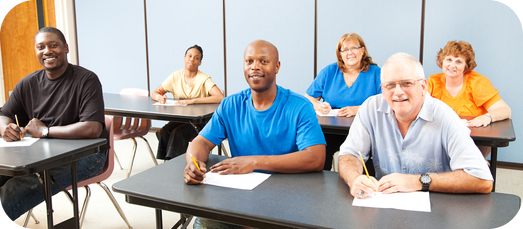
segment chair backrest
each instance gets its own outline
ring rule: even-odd
[[[112,117],[108,116],[105,116],[105,120],[106,130],[108,131],[109,135],[109,140],[110,148],[107,155],[107,159],[104,167],[102,173],[94,177],[81,181],[79,181],[77,186],[80,187],[99,182],[106,180],[112,173],[114,168],[114,145],[113,134],[114,132],[112,126]],[[66,190],[70,190],[73,186],[69,186]]]
[[[113,123],[113,128],[114,134],[117,140],[118,140],[140,136],[147,134],[151,126],[151,120],[147,119],[134,118],[130,117],[125,117],[118,116],[114,116]],[[120,91],[120,95],[132,95],[145,96],[147,97],[149,93],[148,90],[137,88],[125,88]]]

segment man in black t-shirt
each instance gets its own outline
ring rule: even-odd
[[[8,100],[0,110],[0,133],[5,141],[17,141],[28,133],[34,138],[60,138],[67,139],[108,138],[108,133],[105,128],[104,117],[104,108],[102,88],[97,76],[92,72],[79,66],[69,64],[67,58],[68,46],[62,33],[58,29],[51,27],[44,27],[35,35],[34,42],[37,59],[44,69],[31,73],[18,82]],[[34,173],[30,175],[14,177],[0,176],[0,200],[7,215],[13,220],[44,201],[43,191],[38,178]],[[105,164],[109,147],[108,143],[100,148],[100,152],[77,161],[78,181],[84,180],[95,176],[101,173]],[[70,164],[49,170],[51,175],[57,183],[64,187],[71,186],[71,173]],[[54,184],[52,188],[53,195],[61,190]],[[15,114],[19,120],[20,128],[16,125]]]

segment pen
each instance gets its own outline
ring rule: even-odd
[[[190,156],[192,160],[198,169],[198,170],[202,171],[201,170],[196,161],[190,152]]]
[[[20,130],[20,139],[22,139],[22,133],[20,128],[18,119],[16,114],[15,113],[15,117],[17,125]]]
[[[360,159],[365,170],[367,177],[368,178],[370,179],[368,172],[368,171],[364,162],[362,156],[360,152],[360,150],[358,150],[358,153],[360,157]]]

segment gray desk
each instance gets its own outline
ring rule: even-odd
[[[204,123],[210,119],[219,104],[194,104],[181,107],[182,106],[162,106],[152,105],[157,101],[153,101],[150,97],[122,95],[109,93],[104,93],[104,101],[105,109],[104,113],[108,115],[124,116],[149,119],[188,123],[199,124]]]
[[[511,119],[501,121],[495,122],[486,127],[473,128],[469,128],[471,131],[470,135],[477,145],[488,146],[492,147],[491,154],[490,170],[494,178],[494,184],[493,191],[495,191],[495,186],[497,162],[497,155],[498,147],[507,147],[511,141],[515,141],[516,138],[514,128]],[[354,119],[353,117],[349,118],[335,117],[325,117],[317,116],[318,119],[324,133],[347,135],[350,127]],[[468,120],[474,117],[461,117]]]
[[[66,139],[51,139],[45,138],[37,141],[30,146],[24,147],[0,147],[0,175],[17,176],[31,174],[39,172],[43,172],[44,186],[44,192],[47,208],[47,220],[48,228],[79,228],[77,182],[76,161],[84,157],[97,153],[100,147],[106,143],[106,139],[76,139],[72,140]],[[74,217],[55,226],[53,222],[52,210],[52,201],[50,176],[48,170],[68,163],[71,163]]]
[[[304,174],[274,174],[259,186],[251,191],[232,189],[208,185],[185,185],[183,178],[183,170],[186,164],[185,158],[181,156],[114,184],[113,190],[126,195],[127,202],[157,209],[157,228],[161,228],[161,210],[165,210],[198,216],[249,226],[261,228],[435,228],[492,228],[504,225],[514,217],[520,208],[520,198],[514,195],[497,193],[483,194],[452,194],[430,193],[432,213],[357,207],[352,206],[353,197],[349,194],[349,188],[339,177],[338,173],[327,171]],[[207,167],[225,158],[220,156],[210,155]]]

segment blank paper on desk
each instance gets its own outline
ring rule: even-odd
[[[329,113],[325,114],[322,113],[318,111],[316,111],[316,114],[323,117],[324,116],[335,116],[339,113],[337,112],[341,109],[331,109]]]
[[[237,174],[219,175],[218,173],[208,172],[204,180],[204,184],[214,185],[218,186],[238,189],[247,190],[252,190],[268,178],[269,178],[271,174],[269,174],[254,172],[246,174]]]
[[[360,199],[354,198],[353,206],[367,207],[382,208],[389,208],[414,211],[431,212],[429,192],[420,192],[400,193],[384,194],[379,192],[369,197],[364,199]]]
[[[1,139],[0,140],[0,147],[20,147],[29,146],[40,139],[41,138],[34,138],[27,136],[26,136],[19,141],[6,142],[5,140]]]

